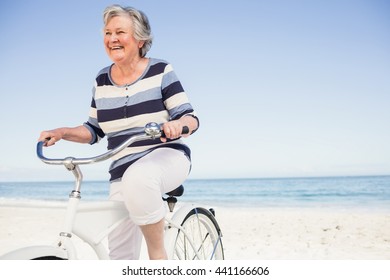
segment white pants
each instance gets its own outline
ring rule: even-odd
[[[183,152],[170,148],[158,148],[132,164],[125,172],[121,181],[112,183],[110,189],[110,195],[109,199],[113,201],[123,201],[129,212],[129,218],[116,228],[109,236],[109,247],[111,259],[138,259],[140,254],[140,250],[142,239],[142,234],[139,226],[156,223],[163,219],[166,214],[166,204],[162,199],[162,195],[176,188],[182,184],[188,176],[191,164],[188,158]]]

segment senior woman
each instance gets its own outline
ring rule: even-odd
[[[110,167],[110,199],[124,202],[129,212],[129,218],[110,234],[109,239],[110,258],[115,259],[139,259],[142,235],[146,242],[150,259],[167,259],[163,239],[164,217],[167,211],[161,197],[163,193],[171,191],[184,182],[190,170],[190,150],[180,139],[183,126],[189,127],[189,133],[182,136],[186,137],[197,130],[199,123],[192,107],[171,65],[163,60],[145,57],[152,44],[151,30],[148,19],[144,13],[133,8],[114,5],[106,8],[104,12],[104,47],[113,64],[101,70],[98,74],[95,81],[89,118],[87,122],[77,127],[64,127],[41,132],[40,141],[47,139],[46,146],[50,146],[62,139],[75,142],[94,144],[107,135],[108,149],[114,148],[128,138],[142,131],[147,122],[156,122],[161,124],[166,137],[143,142],[133,147],[128,147],[115,158]]]

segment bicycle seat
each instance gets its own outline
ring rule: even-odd
[[[173,190],[165,194],[169,196],[179,197],[183,195],[184,191],[184,187],[185,186],[181,185],[180,186]]]

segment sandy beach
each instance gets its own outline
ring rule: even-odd
[[[223,241],[226,259],[249,260],[257,259],[276,260],[366,260],[370,259],[377,260],[390,259],[390,212],[366,211],[307,208],[240,208],[216,207],[217,217],[223,232]],[[64,209],[55,205],[31,203],[22,204],[2,203],[0,205],[0,255],[14,249],[29,245],[48,244],[54,242],[63,222]],[[80,258],[91,259],[95,258],[91,250],[81,240],[75,240],[81,249]],[[146,259],[145,245],[140,258]]]

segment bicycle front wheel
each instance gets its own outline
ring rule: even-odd
[[[197,207],[191,210],[184,219],[181,225],[182,228],[178,230],[177,236],[175,241],[173,258],[179,260],[224,260],[224,255],[222,243],[222,234],[214,215],[207,209]]]

